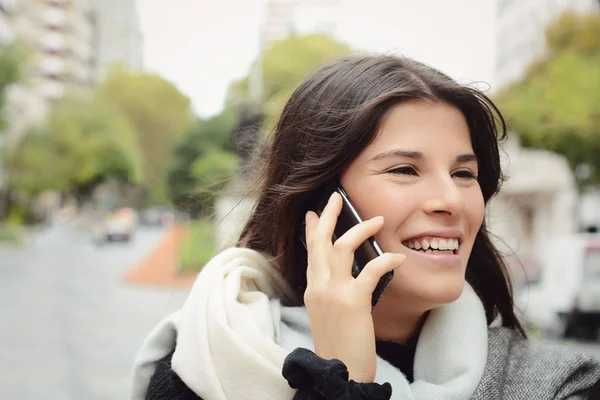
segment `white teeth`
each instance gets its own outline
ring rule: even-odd
[[[431,250],[449,250],[453,251],[459,249],[459,239],[443,238],[433,238],[431,239],[426,239],[410,241],[405,244],[408,248],[418,250],[422,250],[426,252],[431,252]]]
[[[448,242],[452,242],[452,239],[449,239],[448,241],[444,239],[440,239],[438,245],[438,249],[441,250],[447,250],[449,249],[448,244]]]

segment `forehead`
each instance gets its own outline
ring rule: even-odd
[[[454,158],[457,153],[473,152],[468,124],[462,112],[455,106],[442,102],[428,102],[421,100],[410,100],[398,104],[390,108],[382,118],[376,137],[372,143],[365,149],[364,153],[370,154],[382,151],[387,151],[393,148],[400,148],[404,150],[417,150],[425,153],[445,153]]]

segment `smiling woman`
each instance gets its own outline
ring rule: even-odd
[[[478,163],[471,144],[469,129],[466,119],[459,109],[448,103],[411,99],[391,107],[382,119],[375,139],[348,166],[341,175],[341,182],[362,216],[368,219],[381,214],[386,221],[375,237],[385,251],[406,254],[406,260],[396,272],[394,281],[374,313],[376,335],[383,339],[403,342],[410,337],[425,312],[457,299],[462,292],[468,260],[477,234],[483,222],[484,201],[481,189],[476,178],[478,174]],[[456,252],[441,251],[440,244],[447,250],[448,242],[459,244]],[[421,244],[418,252],[415,243]]]
[[[497,141],[505,136],[504,122],[497,109],[484,94],[459,84],[438,71],[410,59],[370,55],[344,57],[318,69],[295,90],[282,113],[266,153],[256,193],[257,202],[235,248],[226,249],[210,261],[200,273],[183,309],[161,322],[148,337],[137,357],[133,388],[133,399],[391,399],[570,399],[590,397],[600,378],[600,362],[592,358],[528,342],[514,311],[512,295],[504,261],[490,241],[484,220],[485,206],[502,182]],[[311,208],[334,181],[340,183],[363,220],[335,239],[331,238],[345,203],[337,192],[333,193],[319,215]],[[367,262],[355,278],[352,273],[357,248],[373,236],[385,252]],[[371,297],[381,277],[394,270],[394,278],[373,310]]]

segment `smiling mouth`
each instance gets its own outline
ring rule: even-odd
[[[406,247],[414,251],[425,253],[438,254],[457,254],[460,246],[460,238],[433,238],[419,238],[407,240],[401,243]]]

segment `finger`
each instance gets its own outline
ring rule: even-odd
[[[318,250],[315,250],[315,239],[314,241],[316,227],[318,227],[319,219],[316,213],[312,211],[308,211],[305,216],[305,236],[307,251],[307,284],[310,286],[315,278],[315,268],[317,270],[316,275],[319,276],[319,271],[323,270],[323,268],[318,269],[324,262],[319,261]]]
[[[352,227],[334,242],[334,249],[339,253],[354,253],[359,246],[382,229],[384,222],[384,217],[378,216],[366,221],[364,221]]]
[[[314,236],[314,232],[317,225],[319,219],[315,212],[309,210],[305,215],[305,240],[308,251],[312,245],[312,241]]]
[[[356,279],[357,283],[365,287],[371,293],[374,291],[376,286],[383,275],[401,266],[406,258],[405,254],[395,253],[384,253],[383,255],[379,256],[372,260],[365,266]]]
[[[315,241],[322,245],[322,249],[329,251],[332,244],[332,239],[335,229],[336,224],[342,208],[342,199],[339,193],[334,192],[330,197],[328,202],[320,216],[318,226],[315,233]]]

